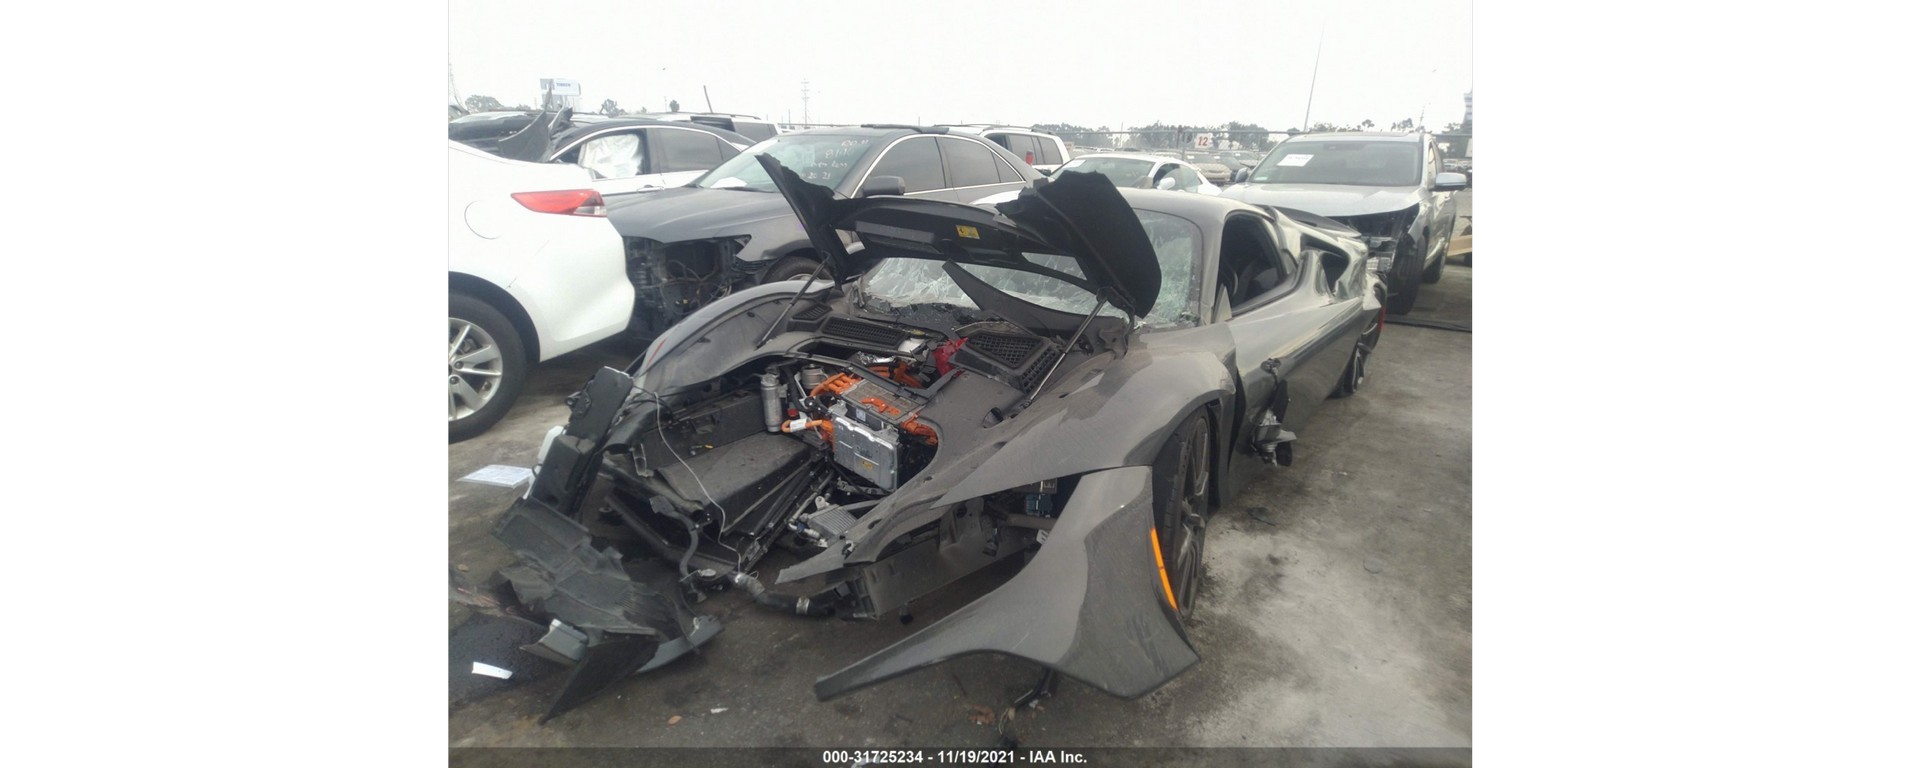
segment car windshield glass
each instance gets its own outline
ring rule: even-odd
[[[767,153],[799,175],[803,180],[830,188],[837,188],[872,144],[872,137],[816,134],[788,134],[761,142],[722,163],[694,181],[691,186],[703,188],[730,188],[774,192],[778,190],[755,157]]]
[[[1140,210],[1137,214],[1158,256],[1162,276],[1161,289],[1150,312],[1140,323],[1147,328],[1191,327],[1198,324],[1198,290],[1194,276],[1200,260],[1201,235],[1198,227],[1183,218]],[[943,270],[940,260],[912,258],[887,258],[870,268],[860,280],[861,294],[869,306],[878,309],[934,304],[944,304],[972,308],[977,306]],[[998,289],[1020,299],[1051,309],[1082,314],[1092,310],[1097,298],[1084,289],[1048,276],[1012,269],[963,263],[961,267]],[[1083,276],[1074,258],[1053,254],[1025,253],[1027,260],[1075,277]],[[1102,314],[1122,318],[1126,314],[1110,306],[1103,309]]]
[[[1155,164],[1151,161],[1129,158],[1094,157],[1076,159],[1062,166],[1060,170],[1064,171],[1068,170],[1098,173],[1107,177],[1118,187],[1140,187],[1145,186],[1147,175]]]
[[[1331,184],[1388,187],[1420,184],[1422,169],[1419,143],[1405,141],[1330,141],[1294,140],[1281,143],[1252,173],[1251,180],[1257,183]]]

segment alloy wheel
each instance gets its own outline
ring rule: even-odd
[[[1183,449],[1178,474],[1177,496],[1173,501],[1172,515],[1162,538],[1163,556],[1180,616],[1184,619],[1192,617],[1199,586],[1209,512],[1207,499],[1210,442],[1207,429],[1195,429]]]
[[[479,325],[456,318],[449,318],[450,331],[448,381],[449,387],[449,422],[470,416],[485,406],[499,390],[504,363],[496,341]]]

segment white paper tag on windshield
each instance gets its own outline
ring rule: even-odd
[[[489,465],[459,479],[463,481],[505,487],[515,487],[531,479],[533,475],[531,468],[503,465]]]
[[[1309,154],[1287,154],[1279,161],[1278,165],[1283,166],[1304,166],[1310,161],[1313,155]]]

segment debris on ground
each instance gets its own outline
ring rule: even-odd
[[[710,708],[710,714],[717,714],[722,713],[727,711],[728,707]]]
[[[1266,507],[1248,507],[1247,514],[1254,519],[1272,526],[1278,526],[1277,522],[1265,516],[1268,511]]]
[[[1364,560],[1363,565],[1364,569],[1368,572],[1377,574],[1383,570],[1384,564],[1378,558],[1369,557]]]
[[[978,705],[974,705],[969,718],[975,725],[989,725],[995,723],[996,719],[994,711],[990,708]]]
[[[667,724],[671,726],[675,725],[683,719],[683,717],[679,715],[675,715],[669,719]]]
[[[476,661],[472,663],[472,670],[473,674],[488,676],[504,680],[512,677],[513,673],[511,670]]]

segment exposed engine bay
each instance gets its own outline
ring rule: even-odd
[[[627,673],[660,666],[717,634],[719,623],[692,610],[710,592],[740,588],[762,606],[806,616],[876,619],[907,608],[909,602],[990,564],[1033,550],[1045,537],[1075,480],[1050,478],[947,505],[928,505],[902,530],[869,537],[885,545],[864,556],[854,550],[879,510],[934,465],[950,423],[965,450],[977,449],[979,430],[1015,416],[1055,371],[1099,352],[1106,343],[1100,334],[1045,335],[975,310],[948,306],[866,318],[844,295],[787,306],[781,339],[797,339],[703,383],[663,396],[608,368],[569,400],[575,418],[549,434],[533,489],[496,527],[496,535],[521,557],[522,565],[502,570],[495,595],[525,617],[552,621],[546,637],[525,649],[576,668],[548,717],[585,700]],[[757,567],[778,549],[797,559],[768,583]],[[611,661],[594,658],[602,646],[622,655]]]
[[[623,527],[650,555],[685,564],[688,583],[703,586],[743,586],[781,609],[806,602],[804,613],[875,617],[918,595],[871,591],[858,579],[819,594],[783,598],[758,590],[753,568],[775,547],[809,559],[841,540],[884,497],[922,473],[940,449],[939,418],[951,419],[956,409],[933,407],[958,379],[973,377],[968,389],[1000,388],[1003,406],[1036,383],[1061,357],[1062,344],[999,321],[976,322],[943,330],[869,322],[816,303],[800,307],[789,323],[811,328],[817,339],[803,349],[718,378],[710,395],[672,410],[633,445],[611,449],[603,471],[611,481],[592,511],[603,525]],[[963,523],[986,541],[986,557],[1031,545],[1034,526],[1003,533],[1008,516],[1046,517],[1058,488],[1048,484],[951,512],[947,533],[957,536]],[[963,418],[976,424],[990,413],[966,413]],[[923,540],[911,537],[897,546],[903,550]]]

